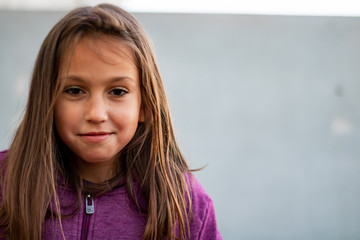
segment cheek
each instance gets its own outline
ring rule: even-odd
[[[114,111],[113,110],[111,119],[113,123],[118,129],[123,131],[123,132],[131,135],[134,134],[137,128],[140,119],[139,118],[139,110],[135,107],[133,108],[121,108],[116,111]]]
[[[74,125],[76,125],[77,120],[78,111],[75,111],[75,109],[69,106],[65,106],[64,104],[57,104],[55,107],[55,111],[54,115],[55,119],[55,125],[58,132],[61,138],[63,138],[67,131],[73,128]]]

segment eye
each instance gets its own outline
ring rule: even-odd
[[[122,96],[126,94],[127,92],[128,94],[128,91],[122,88],[115,88],[111,90],[110,93],[111,95],[118,96]]]
[[[68,88],[64,91],[67,93],[71,95],[75,95],[84,94],[84,92],[81,88],[77,87],[72,87]]]

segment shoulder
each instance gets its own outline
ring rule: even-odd
[[[3,160],[3,158],[4,160],[7,155],[8,151],[9,150],[2,150],[4,151],[0,151],[0,162],[4,161]]]
[[[191,239],[212,239],[217,240],[222,239],[218,230],[216,221],[216,217],[213,202],[210,196],[206,193],[204,189],[199,182],[191,173],[187,174],[187,179],[189,184],[189,188],[192,201],[192,212],[190,220]]]
[[[188,182],[190,193],[192,200],[192,211],[198,213],[202,213],[204,208],[205,208],[210,204],[212,204],[212,200],[208,194],[206,193],[204,189],[200,183],[195,177],[195,176],[190,173],[186,175],[186,177]]]

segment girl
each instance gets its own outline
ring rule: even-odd
[[[25,115],[8,150],[0,154],[2,168],[1,181],[2,192],[0,214],[1,233],[3,238],[16,239],[221,239],[216,223],[212,202],[191,174],[175,140],[164,90],[154,55],[144,32],[137,22],[129,13],[112,5],[103,4],[98,6],[75,9],[58,22],[44,40],[35,64]]]

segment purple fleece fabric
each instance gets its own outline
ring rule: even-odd
[[[146,223],[146,216],[140,214],[135,206],[129,199],[124,186],[120,186],[110,191],[93,199],[94,213],[90,215],[85,213],[85,195],[83,198],[79,211],[74,215],[62,218],[62,225],[66,239],[70,240],[75,239],[100,239],[104,240],[109,239],[130,239],[128,240],[142,239]],[[195,177],[190,176],[193,212],[190,224],[191,239],[218,240],[222,238],[217,228],[216,219],[213,204],[211,198],[207,195],[202,187]],[[62,214],[70,214],[74,206],[70,206],[76,198],[76,192],[72,189],[60,183],[58,187]],[[45,220],[44,226],[43,239],[63,239],[60,226],[57,219]],[[146,199],[140,194],[137,195],[141,206],[146,206]],[[4,158],[7,152],[0,152],[0,161]],[[137,193],[139,188],[135,186]]]

